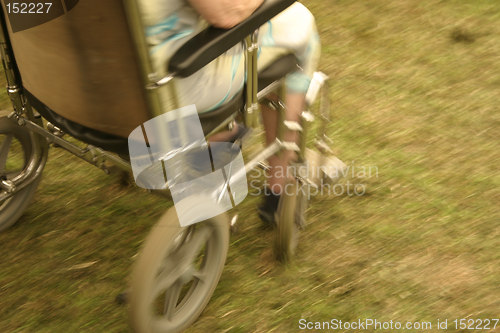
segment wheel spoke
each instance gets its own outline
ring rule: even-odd
[[[0,148],[0,173],[4,173],[8,156],[8,155],[12,142],[13,135],[12,134],[8,134],[3,142],[1,147]]]
[[[201,270],[194,270],[193,273],[193,277],[199,282],[203,282],[205,281],[207,277],[206,272],[205,272]]]
[[[174,315],[180,294],[182,286],[182,282],[178,281],[173,284],[171,288],[168,289],[165,295],[164,313],[166,317],[168,320],[172,320],[173,315]]]
[[[186,292],[182,297],[182,299],[177,306],[178,309],[182,308],[191,297],[198,284],[203,283],[201,280],[200,276],[202,275],[201,272],[196,271],[195,267],[192,265],[190,265],[182,278],[182,283],[185,285],[192,281],[192,283],[189,288]],[[205,277],[202,278],[205,279]]]
[[[188,270],[194,271],[195,268],[191,269],[193,260],[200,249],[208,239],[210,235],[210,229],[202,226],[196,229],[194,229],[192,233],[176,251],[168,256],[165,261],[161,273],[157,276],[154,290],[153,291],[153,297],[155,298],[165,290],[169,288],[181,278],[185,275]]]
[[[178,253],[180,257],[179,259],[191,262],[193,261],[195,257],[211,235],[210,229],[207,227],[202,225],[193,231],[190,238],[188,238],[186,242],[182,245],[182,247]]]
[[[164,265],[166,266],[161,273],[157,276],[154,289],[153,290],[153,298],[157,297],[164,291],[171,287],[182,275],[182,270],[178,269],[177,264],[176,266],[175,262],[171,265]]]

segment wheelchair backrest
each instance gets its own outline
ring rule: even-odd
[[[127,21],[122,0],[73,0],[29,1],[36,4],[32,12],[28,2],[26,8],[19,2],[8,0],[1,0],[8,33],[23,85],[25,89],[57,114],[74,122],[99,131],[125,137],[136,127],[152,117],[148,111],[138,58]],[[51,4],[49,9],[47,3]]]

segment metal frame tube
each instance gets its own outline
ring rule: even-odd
[[[286,130],[284,122],[286,119],[286,93],[287,93],[284,79],[280,81],[280,84],[278,92],[278,98],[277,119],[277,123],[278,129],[277,127],[276,132],[277,138],[281,141],[285,140],[284,139],[285,130]]]
[[[258,92],[257,60],[258,52],[258,29],[245,39],[245,74],[247,82],[246,83],[246,109],[245,122],[247,126],[254,128],[258,126],[259,107],[257,94]]]

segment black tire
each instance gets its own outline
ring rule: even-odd
[[[154,227],[148,236],[133,269],[130,288],[130,310],[131,324],[136,333],[162,333],[181,332],[191,325],[200,315],[209,301],[218,283],[224,266],[229,244],[229,221],[227,215],[223,214],[188,227],[180,227],[175,208],[171,207]],[[199,253],[203,249],[203,256],[200,261]],[[200,268],[194,267],[200,263]]]
[[[0,177],[5,177],[7,180],[12,178],[25,168],[32,153],[33,147],[29,132],[25,128],[18,126],[13,120],[3,117],[0,120]],[[5,230],[17,222],[31,202],[41,179],[39,176],[34,182],[16,193],[11,197],[0,203],[0,231]]]
[[[277,227],[275,233],[274,250],[275,258],[279,261],[285,263],[291,260],[295,252],[298,243],[300,231],[304,226],[305,222],[304,215],[307,204],[307,200],[299,189],[297,179],[291,179],[287,181],[280,199],[276,216]]]

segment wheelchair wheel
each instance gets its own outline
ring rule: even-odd
[[[225,262],[229,244],[229,221],[227,215],[223,214],[188,227],[180,227],[175,209],[171,208],[162,217],[147,238],[132,273],[130,293],[130,312],[133,329],[137,332],[144,333],[152,333],[181,332],[194,322],[199,316],[207,304],[213,293],[220,278]]]
[[[24,170],[27,165],[32,152],[33,148],[29,132],[26,129],[19,126],[12,120],[2,116],[0,119],[0,177],[7,180],[12,179]],[[0,203],[0,232],[14,224],[21,216],[32,200],[41,178],[40,177],[26,187],[19,191],[9,198]]]
[[[275,234],[274,251],[276,259],[284,263],[289,261],[292,257],[298,244],[300,230],[304,227],[305,223],[304,216],[307,205],[307,199],[299,189],[297,179],[288,180],[284,188],[285,190],[280,199],[277,212],[277,229]]]

